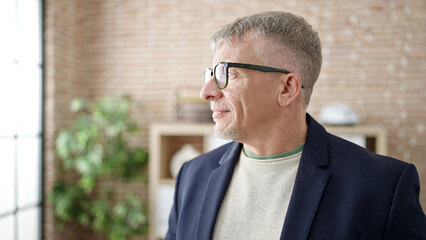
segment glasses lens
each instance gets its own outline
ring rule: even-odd
[[[226,87],[227,83],[227,74],[226,67],[224,64],[220,63],[215,67],[215,72],[214,72],[216,84],[217,84],[218,88],[222,89]]]
[[[212,77],[213,76],[212,69],[206,68],[203,72],[203,78],[204,84],[208,84],[207,83]]]

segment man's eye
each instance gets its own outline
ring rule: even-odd
[[[233,72],[228,72],[228,75],[229,79],[233,79],[237,78],[237,73]]]

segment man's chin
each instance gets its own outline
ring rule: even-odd
[[[221,126],[217,123],[216,122],[214,129],[214,136],[222,139],[229,140],[234,140],[239,139],[241,134],[240,133],[238,130],[234,129],[226,128]]]

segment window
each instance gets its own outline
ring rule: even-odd
[[[0,2],[0,107],[1,111],[0,124],[0,240],[41,240],[41,208],[42,196],[41,192],[42,140],[42,31],[42,0],[7,0]]]

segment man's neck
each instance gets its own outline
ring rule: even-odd
[[[268,126],[268,129],[263,131],[262,133],[256,134],[251,138],[247,139],[246,141],[242,141],[246,150],[254,154],[259,156],[281,154],[279,153],[287,152],[299,146],[305,142],[308,129],[306,121],[306,117],[304,114],[303,119],[300,115],[298,118],[285,119],[288,120],[284,123],[277,124],[272,127]]]

